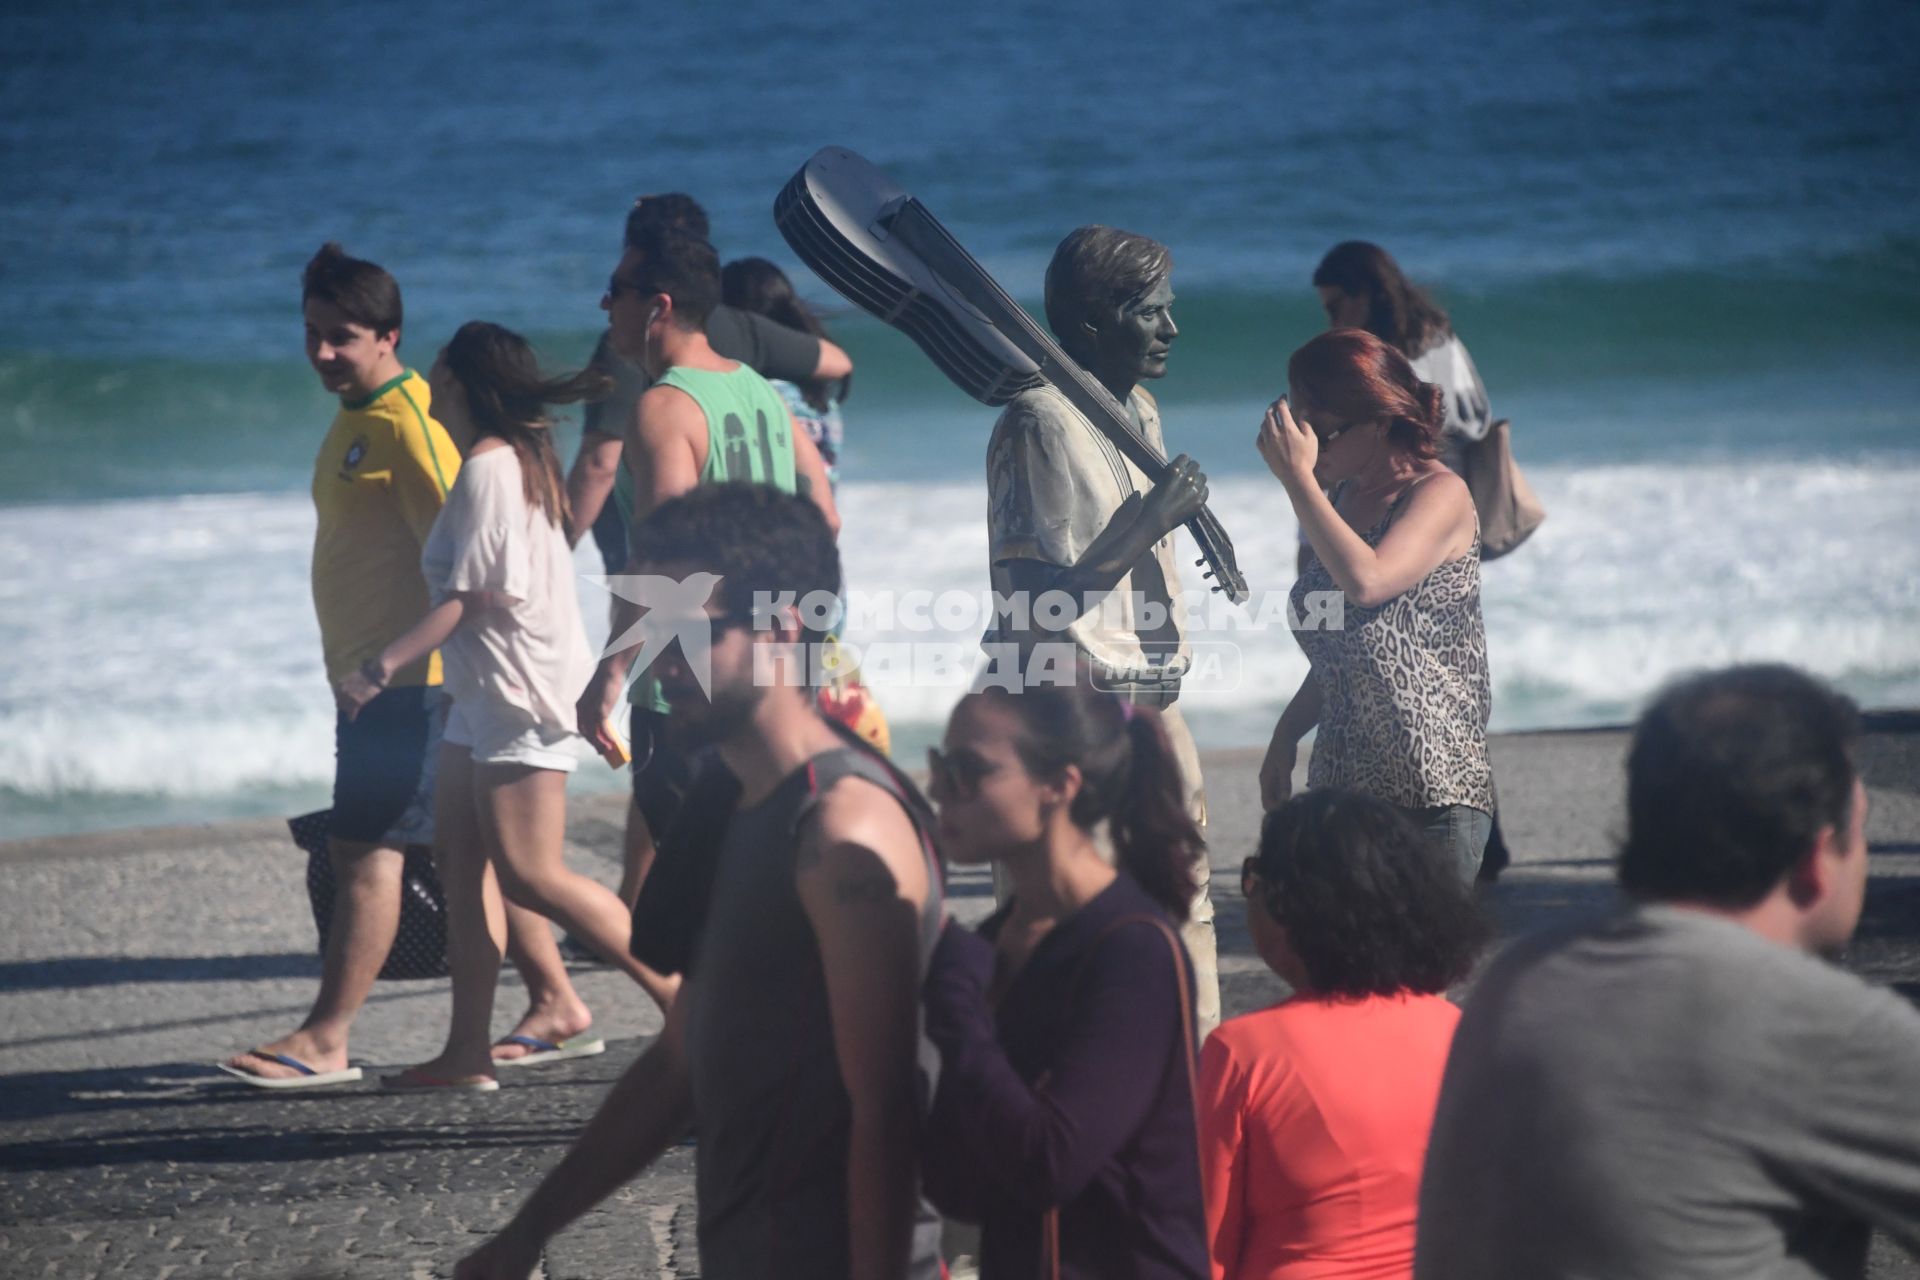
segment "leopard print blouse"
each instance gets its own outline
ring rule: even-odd
[[[1322,694],[1322,713],[1308,771],[1308,788],[1342,787],[1415,810],[1464,805],[1492,814],[1495,800],[1485,731],[1491,708],[1491,689],[1480,600],[1480,543],[1477,529],[1469,552],[1440,566],[1403,594],[1370,610],[1345,602],[1342,628],[1314,627],[1314,615],[1304,609],[1307,593],[1338,590],[1325,566],[1313,553],[1291,594],[1292,618],[1305,621],[1295,635],[1310,660]],[[1376,547],[1406,498],[1404,493],[1362,539]]]

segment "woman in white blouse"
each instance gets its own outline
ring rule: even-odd
[[[467,441],[465,461],[423,549],[422,566],[433,604],[426,616],[341,687],[342,700],[355,709],[373,697],[391,672],[439,648],[452,705],[437,768],[435,857],[446,899],[453,1010],[447,1043],[440,1056],[384,1079],[387,1088],[496,1090],[495,1059],[533,1061],[595,1053],[605,1045],[584,1036],[592,1016],[570,983],[546,919],[550,918],[641,983],[656,979],[628,954],[630,915],[614,892],[564,866],[565,781],[580,757],[575,704],[593,669],[566,535],[566,490],[550,434],[549,407],[603,394],[606,379],[595,371],[548,379],[525,339],[497,325],[476,321],[464,325],[438,356],[429,379],[434,412],[455,440]],[[498,970],[510,934],[513,959],[528,984],[531,1008],[496,1056],[490,1031]]]

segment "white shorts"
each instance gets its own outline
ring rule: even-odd
[[[493,705],[472,699],[456,699],[449,712],[442,741],[447,744],[467,748],[475,763],[518,765],[571,773],[580,761],[576,745],[582,740],[575,731],[535,723],[520,709]]]

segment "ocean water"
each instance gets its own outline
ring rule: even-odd
[[[190,1],[165,5],[10,5],[0,20],[0,759],[0,836],[290,811],[325,797],[332,721],[306,588],[311,454],[333,409],[299,356],[298,270],[327,237],[396,271],[409,308],[404,355],[422,367],[461,320],[486,316],[529,332],[555,366],[585,358],[627,202],[639,191],[687,189],[709,206],[722,253],[773,256],[823,305],[837,300],[793,262],[770,222],[773,193],[819,145],[853,145],[919,193],[1015,294],[1033,303],[1050,249],[1071,226],[1098,220],[1153,234],[1173,247],[1180,337],[1161,394],[1172,444],[1201,458],[1255,592],[1286,590],[1296,536],[1289,508],[1250,446],[1261,406],[1282,388],[1286,355],[1322,324],[1307,277],[1325,247],[1354,235],[1380,240],[1450,308],[1551,516],[1533,542],[1485,574],[1498,727],[1617,722],[1679,670],[1746,658],[1809,665],[1871,707],[1920,703],[1920,76],[1920,9],[1901,3],[1537,6],[1482,0],[1414,9],[1373,0],[1286,13],[1264,5],[990,7],[919,15],[830,4],[658,9],[591,3],[542,14],[500,4],[336,5],[321,18]],[[862,316],[830,320],[857,363],[843,490],[849,586],[870,595],[985,588],[983,449],[993,414],[955,392],[907,340]],[[1187,702],[1204,746],[1258,743],[1305,668],[1290,637],[1220,616],[1201,638],[1232,650],[1232,672]],[[935,734],[955,690],[879,672],[880,695],[907,749]],[[603,617],[604,592],[582,576],[588,619]],[[852,629],[857,647],[899,638],[878,625]],[[967,624],[914,638],[971,645]],[[590,760],[578,786],[618,784]]]

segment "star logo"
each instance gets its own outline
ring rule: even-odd
[[[610,639],[600,658],[640,645],[640,650],[628,672],[629,684],[644,672],[678,640],[685,663],[704,694],[710,697],[712,628],[705,607],[722,576],[698,571],[681,580],[659,575],[612,575],[598,580],[611,594],[646,609],[640,620],[621,634]]]

